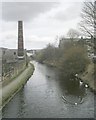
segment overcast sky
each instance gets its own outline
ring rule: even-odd
[[[74,0],[68,0],[67,2],[64,0],[50,0],[45,0],[45,2],[37,0],[34,0],[37,2],[29,2],[31,1],[27,2],[23,0],[20,2],[15,2],[15,0],[8,0],[12,2],[7,2],[3,0],[2,5],[2,19],[0,16],[0,22],[2,22],[2,29],[0,29],[0,32],[2,36],[2,38],[0,38],[0,47],[15,48],[17,48],[18,36],[18,31],[17,24],[18,20],[22,20],[23,21],[24,29],[24,45],[26,49],[38,49],[43,48],[49,43],[55,43],[56,36],[66,36],[66,34],[70,28],[77,28],[77,24],[79,23],[80,19],[80,15],[82,7],[82,1],[84,0],[78,0],[78,2],[77,2]],[[1,3],[0,5],[1,7]]]

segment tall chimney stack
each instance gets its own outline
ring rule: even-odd
[[[18,58],[24,58],[24,49],[23,36],[23,22],[22,21],[18,21]]]

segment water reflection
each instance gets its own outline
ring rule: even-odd
[[[26,101],[24,94],[24,90],[23,88],[21,93],[20,91],[20,94],[18,96],[18,117],[21,117],[22,118],[24,113],[23,113],[25,105],[25,99]]]
[[[83,98],[85,97],[87,93],[86,92],[87,90],[84,85],[82,81],[82,83],[81,85],[81,81],[78,81],[80,80],[74,77],[75,78],[69,78],[65,77],[63,73],[60,73],[59,76],[59,80],[60,82],[59,83],[60,87],[63,92],[63,96],[62,94],[63,99],[69,103],[76,104],[77,106],[77,103],[82,103]]]
[[[49,118],[82,118],[80,117],[87,118],[85,117],[89,118],[94,116],[94,101],[93,94],[84,87],[84,84],[81,84],[78,80],[74,79],[69,79],[64,76],[64,72],[63,74],[57,70],[51,67],[49,67],[43,64],[43,65],[36,62],[34,62],[35,67],[35,71],[33,75],[29,80],[25,86],[9,103],[3,110],[3,117],[6,118]],[[84,98],[84,100],[83,104],[79,104],[77,108],[77,106],[73,106],[75,105],[74,103],[82,102],[82,98]],[[62,96],[64,96],[64,99],[62,99]],[[86,97],[86,93],[87,93],[87,97]],[[86,98],[86,100],[85,101],[85,96]]]

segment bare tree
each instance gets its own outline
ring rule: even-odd
[[[82,21],[80,23],[80,27],[83,33],[87,35],[88,36],[94,37],[95,33],[94,33],[96,29],[96,1],[94,2],[84,2],[84,4],[81,15],[82,19]]]
[[[73,29],[70,29],[67,34],[68,37],[70,37],[70,39],[78,38],[80,35],[80,34],[77,30]]]

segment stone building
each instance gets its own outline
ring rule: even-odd
[[[2,51],[2,58],[3,62],[10,63],[14,63],[18,61],[18,49],[12,49],[4,48],[0,48],[0,51]],[[25,49],[23,54],[24,54],[25,57],[26,55],[26,51]]]
[[[27,58],[26,49],[24,49],[23,36],[23,23],[22,21],[18,21],[18,42],[17,47],[19,48],[15,49],[1,48],[0,49],[0,54],[2,54],[0,60],[1,65],[2,67],[0,67],[1,68],[2,68],[2,72],[0,69],[1,75],[2,76],[3,74],[4,80],[5,78],[4,76],[8,75],[7,76],[11,73],[11,75],[12,77],[14,73],[15,76],[17,74],[25,68],[27,64]]]
[[[68,42],[69,41],[70,43],[71,39],[69,38],[62,38],[64,37],[60,38],[59,43],[59,48],[63,47],[65,42]],[[79,41],[79,38],[74,38],[73,41]]]

